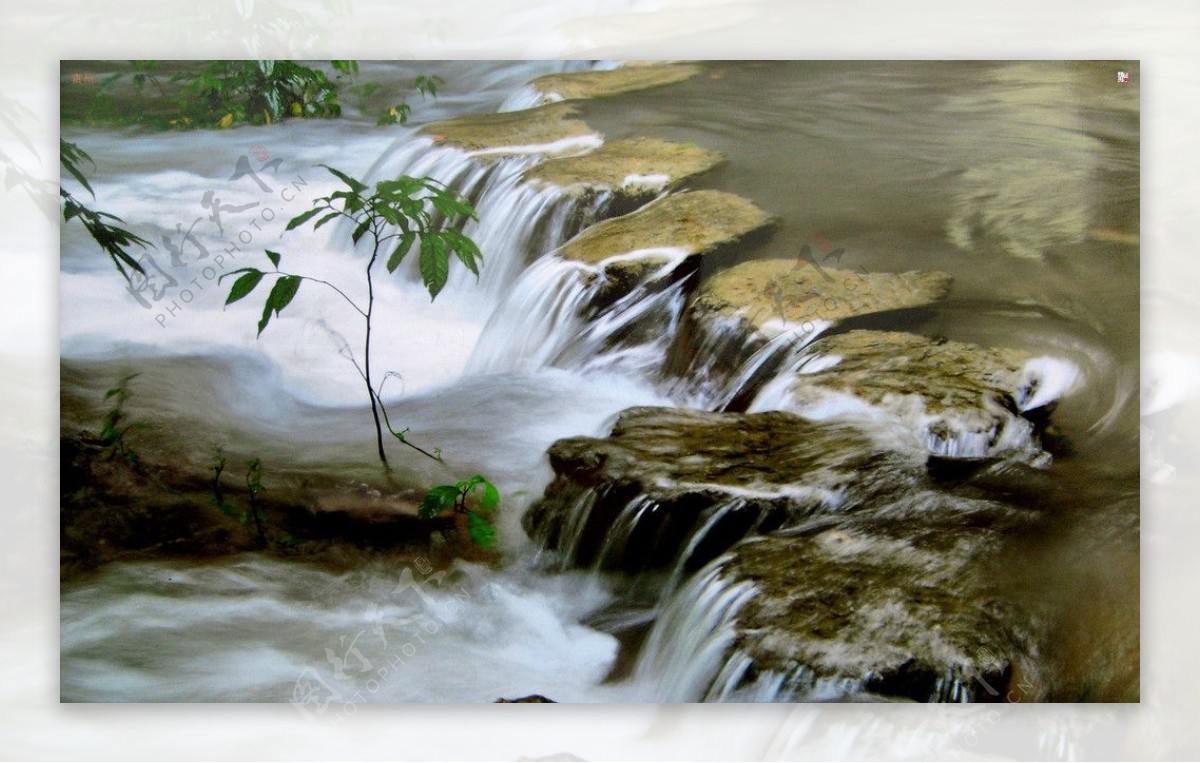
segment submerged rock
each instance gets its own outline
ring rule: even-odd
[[[1030,356],[1017,350],[986,348],[960,342],[932,339],[902,332],[854,331],[820,338],[806,348],[793,373],[784,373],[765,387],[749,409],[754,410],[791,410],[813,418],[889,417],[911,432],[932,455],[948,458],[1011,457],[1034,461],[1045,461],[1039,440],[1040,426],[1045,423],[1044,410],[1031,420],[1022,415],[1033,402],[1043,408],[1061,392],[1050,389],[1036,364],[1029,364]]]
[[[755,592],[735,616],[737,635],[732,656],[715,692],[727,697],[770,690],[776,700],[835,699],[867,694],[921,701],[1037,701],[1044,691],[1034,665],[1037,623],[1032,615],[1019,609],[988,585],[989,559],[1000,549],[1002,536],[1029,521],[1023,512],[986,502],[932,495],[892,514],[852,517],[789,536],[751,539],[737,546],[722,573],[728,585],[751,583]]]
[[[666,565],[675,560],[694,569],[751,532],[766,532],[815,514],[845,513],[878,502],[884,496],[908,489],[921,478],[921,460],[882,450],[854,427],[807,421],[790,413],[726,414],[668,408],[631,408],[622,413],[608,438],[571,438],[557,441],[548,452],[556,477],[525,518],[526,529],[546,547],[559,551],[570,562],[636,569]]]
[[[574,107],[564,104],[553,104],[537,108],[519,111],[461,117],[427,124],[419,132],[430,137],[438,144],[454,146],[462,149],[475,158],[496,158],[513,155],[536,154],[551,156],[579,153],[599,146],[603,138],[582,121],[575,118],[577,111]]]
[[[826,267],[819,270],[803,260],[789,259],[768,259],[743,262],[713,275],[701,285],[691,308],[697,318],[712,317],[739,318],[747,323],[747,329],[760,333],[768,339],[790,331],[811,335],[816,324],[889,311],[926,307],[944,298],[950,287],[951,276],[938,272],[871,273]]]
[[[630,63],[615,69],[543,75],[530,82],[530,87],[539,93],[543,103],[565,100],[603,97],[673,84],[692,78],[700,72],[699,65],[687,63]]]
[[[717,166],[723,159],[720,153],[691,144],[674,143],[647,137],[635,137],[604,145],[588,154],[547,160],[526,171],[523,177],[527,180],[555,185],[574,195],[613,193],[632,202],[644,202],[664,190],[675,188],[688,180]]]

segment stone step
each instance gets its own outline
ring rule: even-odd
[[[531,81],[528,85],[539,93],[543,104],[566,100],[597,98],[659,87],[684,81],[696,76],[701,70],[699,65],[688,63],[647,63],[627,64],[612,70],[568,73],[543,75]]]

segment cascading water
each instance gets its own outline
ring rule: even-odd
[[[607,259],[596,265],[572,262],[550,254],[524,272],[483,332],[466,370],[476,374],[554,367],[582,372],[619,373],[637,376],[658,371],[684,304],[683,284],[672,277],[687,255],[686,251],[636,252],[635,257],[654,256],[664,260],[645,275],[637,286],[607,306],[597,304],[611,282],[604,269],[628,258],[629,254]]]
[[[755,593],[753,585],[744,582],[734,583],[723,577],[721,572],[731,558],[723,555],[694,576],[671,600],[657,620],[641,652],[633,680],[654,685],[655,699],[661,702],[693,702],[703,700],[726,661],[726,654],[736,638],[735,617]]]
[[[668,394],[685,406],[717,411],[729,410],[734,401],[744,400],[758,391],[775,383],[797,368],[806,347],[834,324],[828,321],[817,321],[808,325],[808,331],[784,330],[765,341],[760,334],[747,330],[742,316],[705,318],[697,328],[699,335],[692,362],[684,372],[667,383]]]
[[[832,326],[748,339],[736,318],[686,326],[685,250],[636,251],[592,265],[568,261],[554,250],[612,210],[614,200],[605,194],[577,195],[522,179],[546,154],[544,145],[471,153],[404,131],[360,177],[374,181],[402,174],[434,177],[468,198],[480,216],[464,228],[484,252],[480,278],[454,265],[447,288],[432,307],[421,290],[411,254],[399,276],[382,286],[381,309],[392,308],[376,339],[383,368],[403,371],[407,388],[388,388],[392,413],[468,467],[496,477],[505,495],[505,563],[499,570],[460,565],[452,573],[464,591],[429,582],[426,599],[391,600],[399,571],[375,566],[340,575],[263,559],[198,567],[172,562],[114,567],[64,595],[63,668],[65,698],[287,700],[301,669],[312,667],[331,681],[327,650],[343,661],[360,630],[374,638],[367,614],[437,625],[440,636],[421,644],[405,675],[371,699],[481,701],[532,692],[563,700],[767,701],[842,698],[863,691],[854,682],[820,683],[800,668],[785,673],[754,669],[752,656],[738,647],[737,616],[757,593],[754,584],[727,576],[729,556],[708,561],[742,537],[779,530],[783,523],[760,508],[772,495],[727,494],[692,515],[693,524],[654,568],[628,576],[609,572],[643,546],[665,509],[643,493],[614,508],[598,538],[597,495],[585,489],[546,534],[525,541],[516,522],[552,477],[543,454],[559,437],[606,436],[618,411],[635,406],[671,404],[710,410],[793,411],[815,420],[846,419],[907,453],[979,456],[1019,447],[1030,437],[1019,421],[996,442],[973,435],[935,436],[927,412],[910,404],[871,406],[849,394],[799,402],[790,388],[796,378],[833,368],[840,358],[813,352],[810,344]],[[345,406],[362,404],[357,383],[346,395],[325,390],[347,368],[318,365],[304,346],[314,336],[347,329],[325,313],[344,306],[321,302],[307,289],[259,341],[245,304],[198,312],[194,336],[174,327],[169,345],[148,315],[146,333],[171,350],[207,351],[235,361],[252,346],[272,355],[250,374],[211,373],[223,395],[254,389],[255,425],[269,433],[281,461],[289,449],[304,450],[309,462],[351,461],[362,433]],[[121,344],[88,345],[104,329],[82,322],[115,320],[112,299],[95,287],[101,276],[73,271],[85,248],[64,231],[64,305],[91,299],[63,320],[64,360],[102,356]],[[1100,373],[1038,336],[1015,401],[1019,413],[1035,412],[1081,389],[1093,390]],[[349,232],[331,227],[328,240],[288,238],[287,258],[329,254],[338,277],[356,275],[362,255],[333,246]],[[760,155],[771,160],[750,170],[756,182],[775,183],[777,146],[739,134],[719,147],[743,164]],[[1129,413],[1130,376],[1119,368],[1122,387],[1094,417],[1086,407],[1074,431],[1108,430]],[[214,422],[228,406],[201,396],[203,373],[179,364],[175,374],[188,382],[170,410],[199,409]],[[131,170],[107,184],[123,197],[162,197],[175,175]],[[835,514],[855,489],[795,479],[793,490],[809,489],[813,513]],[[360,143],[352,131],[305,155],[341,168],[342,153],[375,154],[382,142]],[[658,263],[615,293],[612,268],[647,258]],[[597,612],[615,608],[609,623],[651,625],[648,633],[619,644]],[[888,254],[907,267],[925,267],[926,241]],[[517,110],[545,98],[529,87],[505,98],[502,110]],[[682,329],[693,331],[689,358],[667,363]],[[755,198],[790,205],[793,178]],[[153,676],[129,643],[150,645],[163,675]],[[723,129],[708,127],[709,105],[693,114],[706,140],[718,141]],[[891,197],[854,219],[890,222]],[[595,148],[599,138],[587,135],[554,147],[569,153]],[[213,346],[189,343],[215,325],[230,331]],[[663,103],[642,99],[648,118],[635,128],[652,130]],[[306,420],[304,434],[286,440],[279,420]],[[186,192],[197,196],[212,179],[192,171]],[[944,700],[962,699],[961,687],[948,679],[937,691]],[[171,642],[169,621],[195,629],[194,636]],[[153,149],[167,167],[177,144],[164,140]],[[636,663],[628,680],[609,675],[620,660]],[[675,140],[695,139],[665,119],[663,132]],[[825,123],[853,135],[858,128],[836,115]],[[806,215],[781,205],[792,232]],[[841,206],[814,209],[819,219],[840,219]],[[421,378],[415,357],[442,365]],[[791,118],[787,133],[763,133],[783,141],[805,122]],[[115,204],[110,208],[137,223],[138,209]],[[209,677],[179,689],[178,675],[204,675]],[[254,668],[270,679],[260,686],[247,677]],[[116,601],[106,615],[94,609],[96,601]],[[1094,367],[1120,364],[1100,352]],[[972,287],[969,267],[953,274]],[[804,197],[819,206],[824,198],[816,189]]]
[[[930,413],[918,396],[890,396],[875,404],[845,391],[823,389],[813,395],[802,388],[805,376],[836,367],[841,357],[801,351],[790,361],[780,366],[777,374],[763,385],[746,410],[750,412],[773,410],[791,411],[813,420],[845,420],[869,422],[872,429],[894,429],[899,440],[911,435],[930,454],[948,458],[977,458],[1021,454],[1032,464],[1044,466],[1050,461],[1039,444],[1034,424],[1025,418],[1013,415],[996,400],[982,396],[980,408]],[[1021,414],[1056,403],[1077,386],[1079,371],[1070,361],[1058,358],[1041,357],[1028,360],[1021,370],[1021,381],[1013,400]],[[797,396],[797,381],[805,395]]]
[[[376,180],[401,176],[430,177],[457,191],[475,206],[478,220],[466,221],[462,231],[478,245],[483,254],[483,266],[478,277],[463,268],[452,269],[445,293],[450,300],[460,297],[477,310],[482,292],[485,305],[494,306],[527,264],[561,244],[576,231],[602,217],[610,199],[608,193],[582,197],[570,195],[553,186],[524,182],[522,173],[545,158],[536,152],[481,159],[471,152],[452,147],[436,145],[432,138],[420,136],[401,140],[372,167],[368,178]],[[415,257],[407,257],[399,272],[413,282],[420,280]]]

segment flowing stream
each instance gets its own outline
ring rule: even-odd
[[[504,562],[497,568],[461,563],[448,571],[372,562],[345,573],[253,554],[220,560],[118,563],[65,585],[62,594],[62,697],[71,701],[292,701],[301,688],[328,693],[330,715],[357,701],[485,702],[535,693],[573,702],[816,699],[838,696],[846,687],[819,686],[803,697],[784,692],[785,677],[766,674],[739,688],[747,657],[732,651],[732,619],[755,591],[721,577],[722,558],[692,560],[692,553],[740,511],[737,503],[715,507],[666,573],[623,574],[604,571],[604,556],[621,554],[653,506],[635,501],[622,513],[599,557],[582,567],[526,535],[519,520],[552,478],[545,450],[560,437],[606,435],[619,411],[644,404],[723,409],[739,398],[751,410],[789,409],[787,395],[772,377],[833,362],[807,353],[805,343],[745,350],[716,328],[704,346],[744,358],[734,376],[718,378],[701,358],[681,376],[662,373],[687,298],[672,277],[681,252],[659,252],[669,263],[596,315],[585,307],[603,283],[599,269],[556,258],[554,249],[612,211],[607,195],[578,199],[520,178],[540,158],[535,152],[484,161],[403,127],[377,128],[369,109],[349,107],[344,119],[176,134],[64,127],[96,161],[97,206],[120,216],[153,243],[162,292],[130,293],[79,226],[62,229],[62,351],[64,369],[86,369],[102,386],[126,369],[139,371],[135,413],[204,423],[183,437],[201,451],[223,436],[252,445],[266,464],[288,462],[298,469],[371,461],[374,447],[359,378],[343,354],[358,331],[357,317],[338,295],[306,284],[289,310],[257,338],[254,298],[223,308],[225,289],[212,275],[238,266],[266,266],[263,247],[283,253],[283,269],[356,285],[365,253],[342,246],[349,233],[336,225],[283,235],[283,222],[337,187],[321,163],[373,180],[404,174],[434,176],[469,197],[480,216],[465,229],[485,254],[479,281],[455,263],[446,290],[431,304],[411,259],[378,283],[375,352],[391,416],[421,442],[440,447],[458,474],[487,473],[505,496],[500,535]],[[775,236],[744,256],[792,257],[806,244],[845,248],[845,267],[884,271],[938,269],[954,276],[954,290],[925,320],[920,333],[1030,352],[1048,385],[1021,404],[1036,409],[1050,393],[1063,397],[1054,417],[1073,454],[1043,466],[1053,481],[1078,486],[1064,514],[1095,514],[1095,533],[1126,520],[1138,473],[1138,257],[1138,123],[1137,100],[1094,95],[1108,70],[1092,64],[731,62],[706,65],[700,77],[674,86],[579,103],[581,118],[607,141],[642,134],[719,150],[728,161],[692,185],[741,194],[781,219]],[[363,76],[383,81],[432,72],[446,79],[440,99],[414,103],[413,123],[528,107],[530,78],[592,63],[365,64]],[[1012,571],[1013,588],[1045,579],[1041,596],[1073,613],[1069,574],[1047,552],[1033,568]],[[397,468],[420,481],[446,477],[435,463],[397,451]],[[813,419],[844,415],[854,401],[832,400],[797,410]],[[907,413],[865,419],[885,441]],[[580,534],[589,509],[585,492],[573,519]],[[172,267],[166,239],[179,246],[184,267]],[[1137,609],[1136,583],[1120,604]],[[237,174],[241,156],[257,174]]]

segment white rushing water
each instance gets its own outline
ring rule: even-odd
[[[262,293],[225,308],[228,281],[218,287],[216,275],[233,267],[268,267],[262,248],[281,251],[283,268],[341,285],[351,300],[364,300],[365,242],[350,248],[345,225],[284,235],[285,221],[339,186],[318,162],[373,181],[402,174],[433,177],[465,195],[479,214],[463,228],[484,253],[479,279],[454,262],[445,291],[431,303],[411,255],[395,275],[377,278],[373,353],[391,415],[463,465],[490,475],[506,498],[499,534],[506,562],[496,569],[460,563],[438,573],[424,559],[395,569],[378,561],[343,574],[251,554],[212,562],[121,563],[65,587],[62,599],[62,698],[73,701],[293,701],[302,713],[336,718],[363,702],[484,702],[536,693],[561,701],[772,701],[843,696],[854,688],[813,683],[804,674],[760,673],[749,683],[749,657],[734,649],[736,614],[756,592],[751,584],[723,578],[727,556],[703,565],[699,550],[747,506],[742,496],[706,509],[664,570],[632,580],[604,572],[660,507],[644,496],[635,496],[617,516],[586,572],[571,569],[597,497],[587,489],[562,514],[558,547],[549,550],[526,538],[519,519],[552,478],[544,451],[560,437],[605,435],[619,411],[638,405],[674,405],[715,410],[791,410],[814,420],[853,419],[899,450],[976,457],[1029,447],[1031,424],[1016,417],[998,439],[964,420],[949,439],[933,434],[934,418],[911,400],[872,405],[843,392],[796,401],[789,388],[796,376],[829,368],[840,359],[812,355],[808,346],[834,324],[779,328],[775,339],[749,338],[732,320],[703,323],[681,374],[664,368],[686,310],[685,249],[635,250],[594,265],[565,260],[556,253],[570,238],[610,213],[612,199],[523,181],[524,172],[550,155],[592,150],[600,136],[473,155],[402,127],[388,133],[283,124],[239,131],[246,139],[235,146],[205,133],[138,137],[98,131],[80,139],[105,170],[97,179],[98,204],[159,245],[150,256],[158,281],[137,293],[125,289],[76,225],[62,229],[62,355],[67,362],[176,360],[179,383],[146,381],[175,407],[198,417],[233,418],[268,433],[276,447],[331,461],[362,445],[362,384],[344,354],[359,354],[360,317],[333,291],[310,282],[260,337],[255,333]],[[1118,377],[1091,348],[1065,350],[1050,348],[1027,363],[1018,407],[1024,413]],[[521,77],[488,71],[486,95],[454,102],[455,108],[517,110],[547,99],[519,83],[555,67],[531,62]],[[1103,430],[1121,415],[1130,392],[1128,380],[1079,415]],[[611,296],[611,267],[636,258],[657,261],[626,294]],[[240,156],[264,145],[281,165],[230,181]],[[619,630],[599,623],[652,623],[638,653],[623,654]],[[837,491],[796,484],[813,502],[837,507]],[[655,601],[622,601],[631,589],[654,591]],[[657,186],[662,176],[634,175],[626,183]],[[972,211],[955,208],[955,231]],[[764,521],[762,514],[745,521],[750,534]],[[197,356],[215,369],[193,373]],[[632,661],[632,676],[609,679]],[[227,210],[218,227],[213,206]]]

